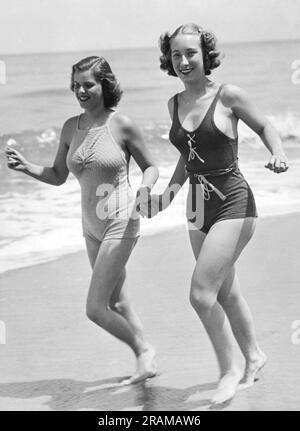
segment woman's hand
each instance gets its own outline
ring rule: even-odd
[[[151,190],[150,187],[148,187],[144,185],[142,185],[138,190],[136,196],[136,211],[143,217],[148,217],[148,215],[150,211],[150,205],[149,207],[150,199],[150,194]]]
[[[5,152],[7,159],[7,164],[8,168],[18,171],[26,171],[28,166],[28,162],[22,154],[16,150],[10,147],[5,148]]]
[[[158,214],[158,212],[162,210],[161,205],[161,200],[162,200],[160,195],[157,195],[153,194],[155,195],[149,195],[147,200],[142,201],[140,204],[139,212],[142,216],[143,217],[151,218]]]
[[[275,173],[279,173],[286,172],[288,169],[288,160],[284,153],[279,155],[272,155],[268,163],[264,166],[268,169],[269,169]]]

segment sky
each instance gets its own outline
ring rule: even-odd
[[[1,0],[0,27],[0,54],[47,52],[57,52],[132,47],[156,47],[159,36],[164,31],[173,30],[180,25],[187,22],[195,22],[203,27],[214,31],[220,42],[233,42],[300,39],[300,0]]]

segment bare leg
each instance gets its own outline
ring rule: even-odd
[[[112,295],[110,303],[110,308],[118,312],[126,319],[132,330],[141,340],[147,348],[146,351],[137,357],[137,362],[136,373],[130,378],[122,382],[125,385],[136,383],[146,378],[153,377],[157,371],[157,364],[155,358],[155,348],[145,341],[144,337],[142,324],[138,316],[131,305],[128,296],[126,285],[126,271],[125,268]]]
[[[116,287],[111,297],[110,302],[110,308],[120,314],[126,319],[132,330],[143,342],[144,340],[143,327],[140,319],[135,311],[132,306],[129,300],[126,279],[126,269],[124,268],[121,275]]]
[[[110,308],[114,311],[119,313],[126,319],[132,330],[142,341],[144,341],[144,337],[142,324],[138,316],[131,305],[128,296],[126,282],[126,271],[125,266],[116,285],[116,286],[111,296],[110,303]],[[90,262],[92,268],[93,268],[100,248],[101,242],[92,239],[86,238],[86,243],[88,255]]]
[[[128,259],[135,244],[136,239],[115,240],[105,241],[98,245],[98,253],[95,260],[95,254],[97,247],[97,242],[86,238],[86,241],[89,257],[93,267],[93,271],[87,301],[87,315],[93,322],[124,342],[133,350],[137,358],[138,367],[139,371],[134,380],[130,381],[131,383],[151,377],[157,373],[153,363],[154,351],[140,338],[138,334],[133,331],[131,326],[122,314],[113,310],[110,308],[111,298],[121,277]],[[152,360],[148,360],[150,356]]]
[[[190,297],[192,305],[203,323],[213,345],[216,354],[220,369],[221,376],[217,390],[211,401],[217,404],[225,402],[233,397],[237,389],[241,374],[234,363],[233,358],[232,335],[223,309],[217,300],[218,293],[226,278],[230,269],[251,237],[253,232],[253,218],[247,219],[224,220],[215,224],[205,238],[201,232],[190,231],[190,237],[195,256],[197,261],[192,280],[191,293]]]
[[[213,282],[211,289],[208,285],[209,291],[205,292],[203,286],[200,286],[201,278],[204,282],[204,277],[202,273],[205,269],[204,263],[200,268],[198,261],[193,275],[191,293],[191,302],[209,334],[211,333],[211,337],[214,341],[217,337],[219,340],[214,346],[221,373],[222,374],[227,372],[232,366],[233,355],[231,337],[228,325],[226,325],[226,317],[222,309],[216,300],[216,292],[213,291]],[[195,257],[197,261],[202,255],[202,248],[207,235],[199,231],[190,231],[190,238]],[[207,325],[207,319],[212,319],[217,324],[213,325]],[[205,298],[208,302],[206,305],[204,302]],[[199,309],[203,307],[203,311]]]
[[[222,286],[218,295],[218,301],[222,306],[230,322],[232,330],[244,356],[245,357],[246,363],[244,375],[240,383],[240,388],[250,387],[254,382],[258,371],[263,367],[266,362],[266,356],[259,347],[256,339],[253,319],[251,312],[247,303],[241,292],[237,275],[234,266],[232,266],[227,277]]]

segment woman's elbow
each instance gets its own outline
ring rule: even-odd
[[[143,165],[145,166],[140,169],[144,172],[143,173],[147,171],[151,171],[153,173],[157,173],[157,174],[159,173],[158,168],[154,163],[149,163],[145,165]]]
[[[153,171],[153,176],[155,177],[155,181],[158,179],[159,175],[159,170],[157,166],[153,164],[152,166],[151,164],[151,167]]]
[[[52,175],[51,175],[53,179],[53,185],[58,186],[59,186],[65,183],[68,176],[68,170],[67,172],[58,170],[57,168],[53,167],[52,168]]]
[[[159,171],[158,166],[154,165],[152,165],[152,166],[154,170],[158,177],[159,174]]]
[[[58,186],[59,186],[63,185],[66,181],[66,179],[57,179],[53,185]]]
[[[60,175],[55,175],[52,182],[53,185],[58,186],[63,185],[66,181],[67,177],[63,175],[59,176]]]

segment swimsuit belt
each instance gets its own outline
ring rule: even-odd
[[[201,175],[205,177],[210,176],[218,176],[226,174],[230,172],[238,166],[237,160],[235,160],[232,164],[228,166],[228,168],[214,170],[208,171],[192,171],[187,168],[187,165],[185,168],[187,172],[191,175]]]
[[[220,198],[223,202],[226,198],[226,196],[218,189],[208,181],[207,180],[203,175],[198,174],[194,174],[198,181],[201,185],[203,190],[204,199],[207,200],[211,199],[210,198],[210,193],[215,192]]]
[[[227,197],[218,189],[207,180],[206,177],[212,176],[213,177],[224,175],[232,171],[233,169],[237,167],[237,160],[235,160],[228,168],[209,171],[203,172],[202,173],[189,171],[187,167],[186,166],[186,171],[188,172],[190,176],[194,176],[202,186],[203,190],[204,197],[205,201],[210,199],[210,193],[214,192],[215,193],[220,197],[220,199],[224,201]]]

